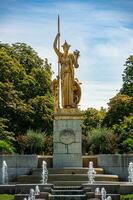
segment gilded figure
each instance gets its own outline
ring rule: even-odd
[[[58,33],[55,38],[53,45],[55,51],[58,57],[58,60],[61,67],[60,66],[60,71],[59,75],[61,80],[61,90],[62,104],[62,108],[76,108],[80,100],[81,92],[80,85],[78,81],[78,79],[75,79],[74,74],[74,68],[78,68],[79,64],[78,66],[79,51],[77,50],[72,53],[69,53],[69,51],[70,45],[65,41],[66,42],[62,45],[63,49],[63,52],[62,52],[57,48],[58,40],[60,36],[60,33]]]

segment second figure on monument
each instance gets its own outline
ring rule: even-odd
[[[60,51],[57,47],[58,40],[60,36],[60,34],[58,33],[55,38],[53,46],[56,53],[57,54],[59,63],[61,67],[59,77],[60,75],[61,83],[61,90],[62,104],[62,108],[77,108],[77,106],[80,100],[81,95],[81,91],[78,79],[75,79],[74,74],[74,68],[76,68],[78,67],[78,63],[79,51],[77,50],[72,53],[70,53],[68,52],[70,47],[66,41],[65,42],[62,46],[63,48],[63,52]],[[57,90],[59,89],[59,86],[55,88],[55,85],[53,88]],[[59,92],[53,92],[59,95]],[[57,83],[54,79],[53,83]]]

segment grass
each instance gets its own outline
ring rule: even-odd
[[[14,195],[2,194],[0,196],[0,200],[14,200]]]
[[[127,195],[122,195],[120,200],[133,200],[133,194],[129,194]]]
[[[2,194],[0,196],[0,200],[14,200],[14,195]],[[122,195],[120,200],[133,200],[133,194],[129,194],[127,195]]]

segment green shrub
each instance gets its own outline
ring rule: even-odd
[[[17,145],[17,152],[21,154],[24,154],[27,147],[26,140],[27,140],[27,136],[23,135],[19,135],[16,139]]]
[[[22,154],[39,154],[52,155],[53,153],[53,140],[51,135],[49,134],[43,133],[39,131],[36,131],[29,129],[26,135],[20,135],[16,138],[17,144],[17,148],[19,153]]]
[[[125,152],[132,153],[133,153],[133,139],[131,138],[126,138],[128,139],[124,140],[123,144],[122,142],[123,146],[123,148],[127,151]]]
[[[131,116],[125,117],[124,116],[124,120],[119,124],[113,126],[112,128],[114,133],[115,133],[119,136],[117,137],[118,139],[117,143],[118,145],[118,149],[119,149],[118,153],[133,153],[133,114],[129,115]]]
[[[40,132],[37,132],[36,130],[36,132],[30,129],[27,131],[27,135],[25,143],[26,143],[26,148],[29,153],[34,154],[36,153],[37,154],[41,152],[42,152],[44,145],[44,134]]]
[[[130,194],[126,195],[122,195],[120,199],[121,200],[133,200],[133,194]]]
[[[115,136],[111,130],[106,128],[104,128],[98,127],[100,128],[93,129],[90,133],[89,139],[90,141],[90,151],[94,154],[104,153],[105,154],[111,153],[115,153],[116,145],[116,141],[114,140],[116,140]]]
[[[6,141],[2,140],[0,140],[0,152],[3,153],[13,153],[15,149],[8,143]]]
[[[46,155],[52,155],[53,153],[53,137],[49,134],[50,135],[45,135],[44,138],[44,144],[43,153]]]

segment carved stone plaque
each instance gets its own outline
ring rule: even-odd
[[[64,144],[69,144],[73,143],[75,139],[75,135],[73,130],[71,129],[65,129],[61,131],[60,134],[60,141]]]

